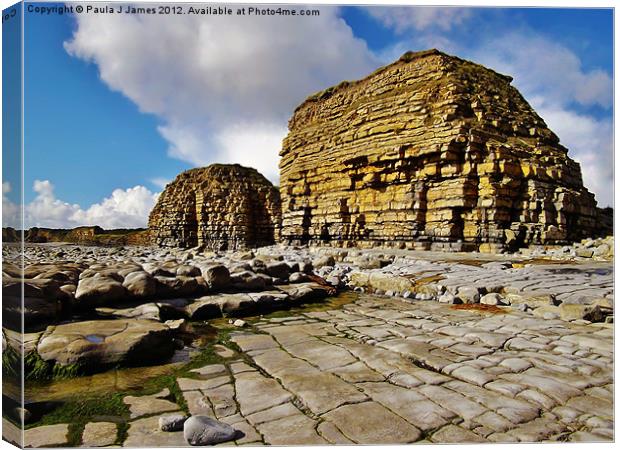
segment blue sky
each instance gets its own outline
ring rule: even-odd
[[[277,183],[278,150],[293,108],[310,94],[345,79],[356,79],[397,58],[403,51],[435,47],[512,75],[515,84],[570,150],[570,155],[582,163],[586,185],[596,193],[601,205],[612,204],[613,151],[612,100],[613,54],[613,15],[610,9],[405,8],[321,7],[320,18],[233,18],[225,19],[177,17],[164,21],[157,17],[136,17],[128,15],[25,15],[25,145],[26,155],[25,192],[27,226],[73,226],[96,223],[109,227],[145,225],[148,212],[164,184],[185,169],[214,162],[237,162],[256,167]]]

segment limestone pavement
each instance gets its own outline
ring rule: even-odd
[[[508,307],[493,313],[426,301],[409,303],[402,300],[363,295],[358,300],[339,309],[258,320],[252,326],[231,336],[237,351],[223,364],[214,364],[195,370],[193,376],[176,380],[191,414],[209,416],[231,425],[237,432],[236,445],[361,444],[468,442],[612,441],[613,437],[613,324],[585,324],[532,316]],[[167,392],[149,396],[124,398],[132,413],[124,446],[187,446],[181,432],[157,432],[159,415],[180,411]],[[28,431],[37,444],[41,434],[36,428]]]

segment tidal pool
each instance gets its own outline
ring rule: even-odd
[[[190,361],[193,355],[210,345],[216,343],[219,331],[230,327],[229,318],[222,318],[203,322],[192,322],[187,333],[181,337],[186,345],[182,350],[178,350],[169,361],[159,365],[122,368],[115,369],[100,373],[72,378],[49,381],[25,381],[25,400],[26,404],[45,402],[61,402],[70,400],[78,396],[97,396],[110,393],[133,391],[139,392],[149,380],[169,374]],[[317,302],[309,303],[283,310],[274,311],[263,315],[249,316],[242,318],[250,324],[262,318],[290,317],[308,312],[331,310],[338,309],[359,299],[359,294],[352,292],[343,292],[338,295]],[[95,343],[102,342],[103,338],[93,334],[85,337],[90,341]]]

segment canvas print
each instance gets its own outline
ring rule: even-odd
[[[614,442],[613,25],[613,8],[543,8],[202,3],[22,2],[3,9],[2,338],[2,437],[20,447],[172,447],[226,445],[309,445],[577,442]]]

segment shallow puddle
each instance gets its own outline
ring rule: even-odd
[[[91,334],[85,336],[85,339],[93,343],[101,343],[103,342],[105,338],[102,336]]]
[[[194,353],[207,346],[216,342],[218,333],[221,329],[230,327],[229,318],[221,318],[203,322],[191,322],[186,333],[180,336],[186,345],[182,350],[177,351],[171,359],[163,364],[153,366],[135,367],[116,369],[96,374],[67,379],[56,380],[48,382],[27,381],[25,385],[25,397],[26,403],[34,403],[56,401],[63,402],[82,395],[93,396],[124,391],[140,391],[146,382],[154,378],[169,374],[184,364],[188,363]],[[358,293],[344,292],[336,296],[328,298],[322,301],[310,303],[284,310],[275,311],[265,315],[250,316],[242,318],[247,322],[252,323],[264,318],[288,317],[300,315],[304,313],[338,309],[345,305],[356,301],[359,297]],[[97,343],[103,340],[99,335],[92,334],[84,337],[91,342]]]

